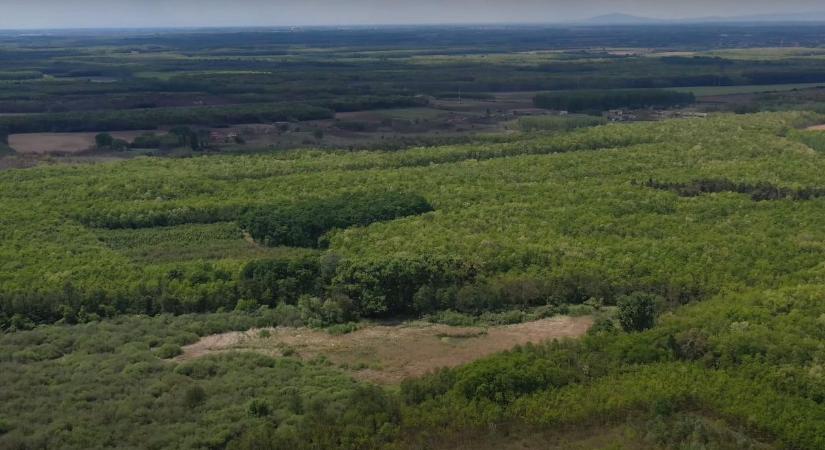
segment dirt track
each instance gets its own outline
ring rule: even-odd
[[[334,336],[322,331],[305,328],[269,328],[270,337],[261,337],[259,329],[208,336],[191,345],[184,347],[184,353],[175,360],[182,361],[224,351],[254,351],[276,356],[293,353],[305,359],[324,356],[340,367],[351,370],[356,378],[383,384],[397,383],[406,378],[420,376],[436,368],[458,366],[488,355],[528,343],[536,343],[553,339],[578,337],[584,334],[593,322],[590,317],[555,317],[538,321],[520,324],[485,328],[473,327],[454,327],[417,322],[395,326],[370,326],[342,336]]]

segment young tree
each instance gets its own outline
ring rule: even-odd
[[[115,139],[108,133],[100,133],[95,136],[95,142],[98,149],[111,147]]]
[[[629,332],[642,331],[652,327],[655,321],[655,296],[648,294],[636,292],[620,298],[618,302],[618,318],[621,325],[624,330]]]

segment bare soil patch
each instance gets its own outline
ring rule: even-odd
[[[71,154],[84,152],[94,147],[96,132],[77,132],[73,133],[37,133],[15,134],[9,135],[8,140],[9,146],[19,153],[23,154],[42,153],[64,153]],[[109,132],[113,137],[126,140],[131,142],[136,137],[148,131],[143,130],[141,131],[123,131]]]
[[[352,371],[356,378],[382,384],[398,383],[406,378],[419,376],[438,368],[462,365],[491,354],[507,350],[519,345],[555,339],[580,337],[592,324],[592,318],[562,316],[521,324],[491,327],[456,327],[419,322],[413,322],[395,326],[371,325],[351,333],[339,336],[331,335],[325,331],[306,328],[283,328],[255,329],[244,332],[230,332],[205,337],[193,344],[183,348],[184,353],[175,360],[184,361],[218,352],[233,351],[253,351],[276,356],[292,355],[307,359],[323,356],[341,368]]]
[[[825,124],[821,124],[823,125],[819,125],[808,127],[807,130],[814,131],[825,131]]]

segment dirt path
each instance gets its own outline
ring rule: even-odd
[[[512,325],[483,328],[479,327],[455,327],[416,322],[395,326],[373,325],[342,336],[334,336],[322,331],[305,328],[282,328],[256,329],[245,332],[232,332],[204,337],[199,341],[183,348],[184,352],[176,361],[184,361],[218,352],[231,351],[254,351],[277,356],[286,354],[308,359],[323,356],[341,368],[351,370],[356,378],[383,384],[397,383],[406,378],[420,376],[436,368],[457,366],[494,353],[510,349],[517,345],[540,342],[553,339],[578,337],[584,334],[593,322],[591,317],[555,317],[538,321]]]
[[[812,131],[825,131],[825,124],[821,124],[823,125],[819,125],[808,127],[807,130]]]

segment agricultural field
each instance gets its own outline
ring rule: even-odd
[[[663,33],[660,27],[589,27],[415,28],[120,32],[25,37],[0,33],[0,194],[0,448],[301,449],[825,449],[825,188],[825,95],[818,27],[722,26],[683,25],[680,33]],[[791,36],[802,46],[792,52],[775,46],[778,36]]]

